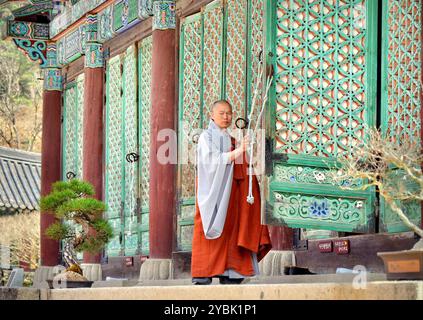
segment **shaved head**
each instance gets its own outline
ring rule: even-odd
[[[211,119],[213,120],[218,127],[222,128],[226,128],[230,127],[232,120],[232,107],[228,101],[224,100],[218,100],[212,104],[210,112]]]
[[[232,107],[230,103],[226,100],[218,100],[214,102],[211,106],[210,112],[213,113],[214,109],[219,105],[224,105],[229,106],[232,112]]]

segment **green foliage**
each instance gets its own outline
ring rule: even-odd
[[[102,201],[89,197],[95,194],[93,186],[89,183],[75,179],[68,181],[61,181],[53,184],[52,192],[48,195],[40,199],[40,207],[43,212],[53,212],[58,219],[64,219],[73,221],[82,226],[82,231],[78,233],[73,230],[69,227],[60,222],[54,224],[49,227],[46,232],[47,236],[55,240],[70,239],[76,251],[86,251],[94,253],[100,251],[109,241],[113,234],[112,229],[108,222],[102,218],[102,214],[106,210],[106,206]],[[94,235],[87,233],[90,226],[94,231]]]
[[[77,194],[90,195],[90,196],[95,194],[94,187],[89,183],[75,179],[73,179],[69,181],[59,181],[54,183],[53,186],[53,191],[59,192],[67,190],[71,190]]]
[[[50,238],[56,240],[60,240],[65,239],[69,237],[71,233],[70,227],[60,222],[56,222],[48,227],[46,231],[46,235]]]
[[[67,201],[57,208],[56,212],[57,216],[64,217],[68,219],[73,218],[74,220],[81,219],[85,219],[88,221],[93,221],[101,217],[102,213],[105,211],[106,207],[103,202],[93,198],[75,198]]]
[[[69,190],[58,191],[54,191],[51,194],[41,198],[40,203],[40,209],[43,211],[55,211],[59,208],[64,204],[73,199],[75,199],[79,196],[73,191],[68,189]],[[63,218],[63,216],[56,216],[59,218]]]

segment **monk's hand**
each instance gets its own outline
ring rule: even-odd
[[[245,135],[242,140],[241,145],[241,147],[242,151],[246,151],[249,146],[250,142],[250,137],[249,135]]]

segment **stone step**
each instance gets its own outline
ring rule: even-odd
[[[267,284],[290,283],[352,283],[355,278],[358,282],[357,274],[323,274],[319,275],[294,275],[272,276],[259,276],[245,279],[243,284]],[[119,287],[142,286],[177,286],[192,285],[191,278],[187,278],[185,279],[161,280],[144,280],[140,281],[134,280],[122,280],[100,281],[95,281],[92,288],[103,287]],[[360,280],[365,279],[365,281],[382,281],[386,280],[386,274],[378,273],[367,273],[365,274],[360,274]],[[219,285],[219,280],[215,277],[211,285]]]
[[[365,283],[365,286],[357,287],[348,282],[334,283],[285,283],[263,284],[219,285],[200,286],[190,285],[171,285],[149,286],[143,285],[131,287],[122,287],[67,289],[41,289],[41,300],[48,300],[122,300],[199,300],[272,300],[349,300],[423,300],[423,281],[373,281]]]

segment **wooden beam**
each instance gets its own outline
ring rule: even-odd
[[[143,21],[135,25],[131,28],[120,34],[108,41],[103,44],[103,47],[105,51],[109,50],[109,58],[118,55],[123,52],[131,45],[152,34],[152,18],[148,19]]]

